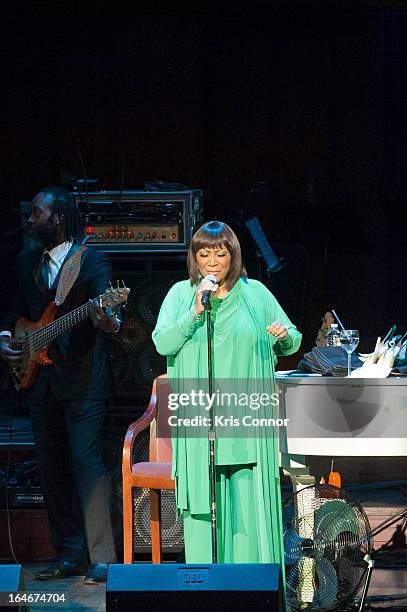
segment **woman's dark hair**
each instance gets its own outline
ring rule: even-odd
[[[57,214],[63,221],[64,235],[64,240],[80,240],[83,236],[83,226],[80,213],[75,199],[72,193],[63,187],[59,186],[49,186],[42,189],[40,193],[49,194],[52,196],[54,209],[53,214]]]
[[[240,244],[236,235],[232,229],[225,223],[218,221],[209,221],[203,225],[197,230],[192,238],[187,257],[187,266],[190,279],[192,285],[199,283],[200,274],[196,259],[197,252],[201,249],[209,249],[226,247],[231,256],[231,265],[225,280],[225,284],[228,290],[231,290],[240,277],[247,277],[247,273],[242,260]]]

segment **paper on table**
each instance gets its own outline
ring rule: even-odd
[[[310,377],[314,377],[316,376],[319,377],[323,375],[319,373],[313,373],[301,372],[297,370],[288,370],[284,371],[276,371],[275,374],[276,377],[283,376],[287,376]]]

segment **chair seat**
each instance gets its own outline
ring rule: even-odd
[[[171,477],[171,470],[172,468],[171,463],[141,462],[132,465],[132,482],[133,486],[138,487],[156,489],[162,489],[171,490],[175,489],[175,482]]]

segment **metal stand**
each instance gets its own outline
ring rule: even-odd
[[[366,554],[364,558],[368,565],[368,569],[366,578],[363,589],[362,595],[358,609],[358,612],[363,612],[365,605],[369,586],[373,570],[374,565],[374,561],[370,555]]]
[[[209,415],[210,425],[208,435],[209,442],[210,458],[209,474],[210,480],[211,508],[211,523],[212,545],[212,563],[217,563],[217,539],[216,504],[216,479],[215,456],[215,445],[216,433],[214,427],[214,417],[213,404],[212,402]],[[205,304],[207,327],[208,366],[208,375],[209,393],[212,397],[213,389],[213,377],[212,354],[211,323],[211,317],[210,315],[211,307],[209,299],[207,304]]]
[[[366,577],[360,602],[357,606],[357,612],[363,612],[366,603],[368,591],[370,583],[375,562],[373,558],[375,551],[373,550],[371,555],[366,554],[364,558],[368,565],[368,569]],[[403,510],[390,517],[380,524],[371,532],[371,536],[373,537],[382,531],[396,522],[401,518],[407,517],[407,510]]]

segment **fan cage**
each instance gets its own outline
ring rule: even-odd
[[[372,538],[368,518],[362,506],[344,490],[326,485],[317,485],[303,488],[283,503],[283,522],[287,604],[290,610],[304,610],[315,612],[326,610],[337,610],[346,606],[353,598],[359,589],[366,574],[368,567],[363,557],[371,552]]]

